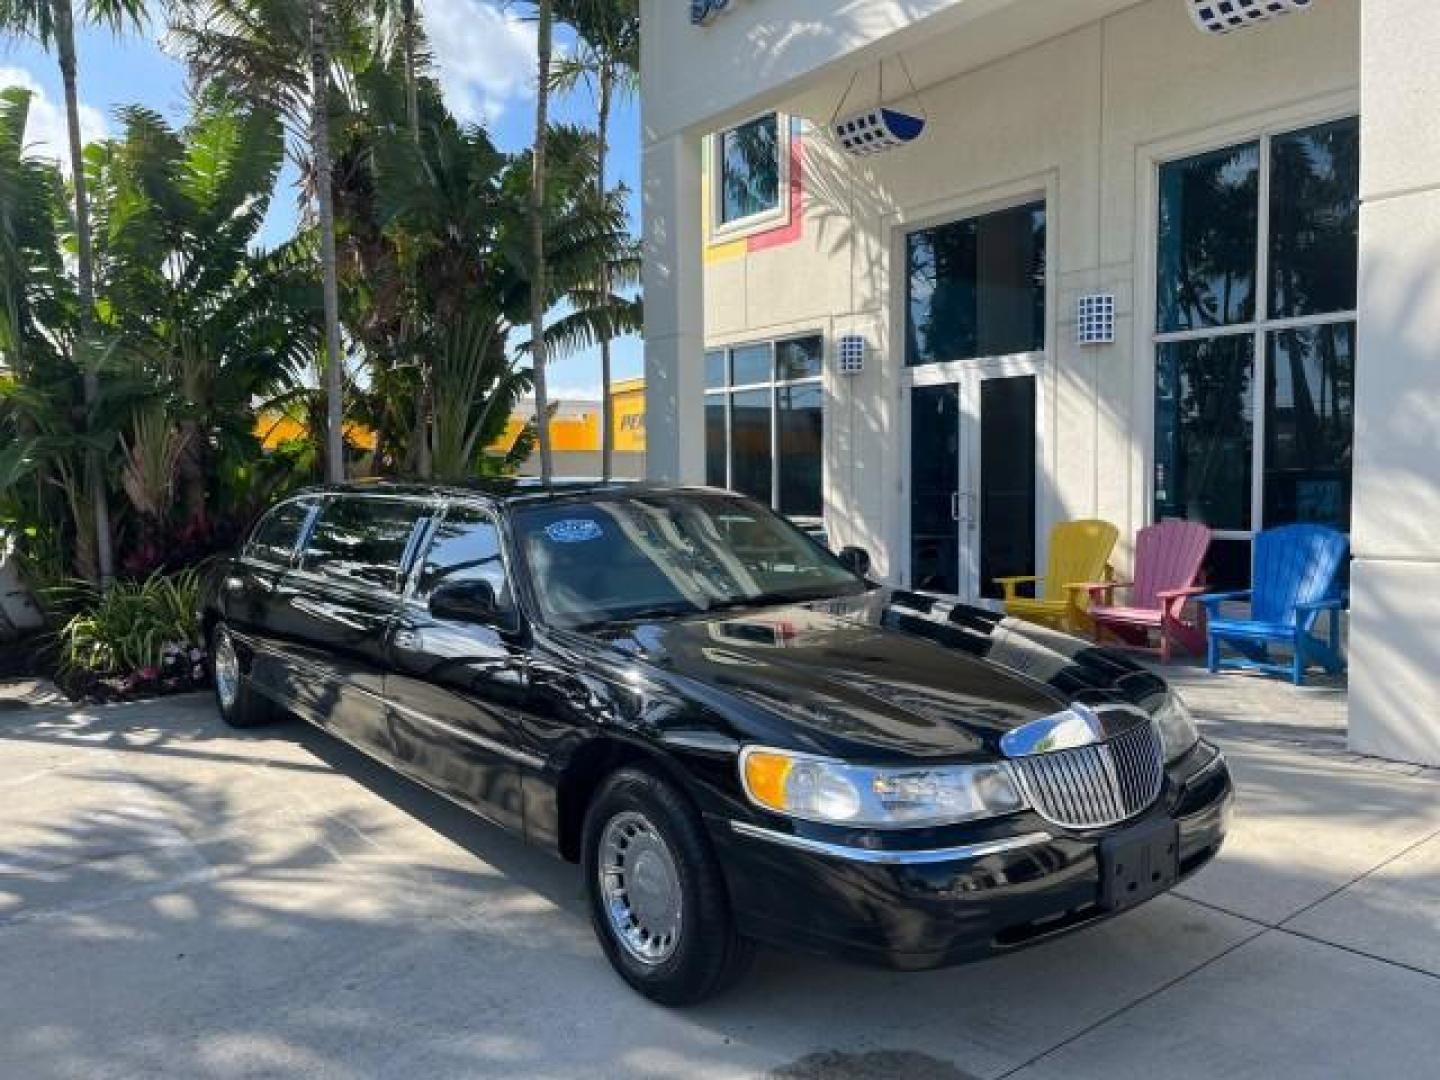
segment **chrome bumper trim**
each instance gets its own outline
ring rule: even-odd
[[[1038,832],[973,844],[941,849],[899,850],[870,849],[829,843],[779,832],[742,822],[732,820],[730,824],[733,831],[739,835],[771,842],[805,852],[849,861],[882,865],[921,865],[975,859],[1045,843],[1053,839],[1048,832]]]

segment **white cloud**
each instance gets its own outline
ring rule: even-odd
[[[32,93],[25,135],[26,155],[35,158],[47,158],[58,161],[68,174],[69,168],[69,144],[63,101],[52,100],[36,78],[26,69],[15,67],[0,67],[0,88],[23,87]],[[97,109],[82,102],[78,108],[82,142],[87,143],[107,137],[109,129],[104,115]]]
[[[510,105],[534,97],[536,26],[522,19],[516,11],[502,10],[495,0],[420,0],[424,24],[446,102],[457,117],[466,122],[492,122]]]

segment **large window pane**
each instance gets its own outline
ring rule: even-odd
[[[1163,165],[1160,171],[1158,270],[1158,329],[1162,332],[1188,330],[1250,321],[1255,314],[1260,154],[1258,144],[1252,143]]]
[[[1158,347],[1155,452],[1155,518],[1179,517],[1201,522],[1219,529],[1248,530],[1251,526],[1254,338],[1246,333],[1207,340],[1164,344]]]
[[[1277,332],[1269,336],[1269,371],[1266,392],[1264,507],[1266,528],[1297,522],[1323,523],[1348,532],[1350,513],[1355,357],[1355,328],[1352,323]]]
[[[1270,317],[1287,318],[1355,309],[1357,287],[1359,200],[1359,121],[1351,119],[1273,138],[1271,146]]]
[[[772,453],[771,434],[772,412],[771,390],[761,390],[732,394],[732,485],[735,490],[770,505],[772,501]]]
[[[776,114],[770,114],[725,132],[719,137],[721,222],[728,223],[777,209],[780,196],[780,150]]]
[[[818,384],[801,386],[783,386],[778,389],[778,415],[780,450],[780,496],[778,509],[785,515],[819,517],[823,512],[823,390]]]
[[[726,395],[708,395],[705,400],[706,480],[707,485],[722,488],[727,486]]]
[[[732,351],[732,385],[741,386],[770,382],[772,378],[772,349],[769,343],[738,348]]]
[[[823,364],[823,341],[819,335],[778,342],[776,346],[776,379],[782,381],[795,380],[821,376]]]
[[[1045,344],[1046,214],[1043,202],[915,232],[908,239],[908,287],[907,364],[914,365],[1043,350]]]

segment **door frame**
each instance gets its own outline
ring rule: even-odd
[[[900,508],[902,586],[913,587],[912,499],[913,439],[912,391],[917,388],[956,385],[959,408],[959,474],[961,478],[961,517],[957,520],[959,597],[978,606],[994,606],[996,602],[980,597],[980,528],[962,528],[968,514],[978,514],[981,472],[980,425],[980,388],[984,381],[999,378],[1030,377],[1035,381],[1035,457],[1037,474],[1043,470],[1046,405],[1046,354],[1040,351],[979,359],[941,363],[905,369],[901,381],[901,503]],[[1043,539],[1046,533],[1041,477],[1037,475],[1035,486],[1035,525],[1034,548],[1037,565],[1044,565]]]
[[[911,391],[914,386],[957,381],[977,369],[994,376],[1034,374],[1036,395],[1036,479],[1035,548],[1037,567],[1045,564],[1051,520],[1061,512],[1056,503],[1054,450],[1050,435],[1057,392],[1055,358],[1061,325],[1058,252],[1061,223],[1058,168],[1052,167],[889,211],[883,218],[888,258],[888,339],[894,344],[886,380],[895,406],[896,437],[888,446],[895,496],[888,533],[892,572],[904,588],[913,582],[911,542]],[[1042,200],[1046,210],[1045,346],[1037,351],[907,367],[904,349],[908,312],[906,264],[908,235],[918,230],[1017,207]]]

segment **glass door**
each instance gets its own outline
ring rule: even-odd
[[[910,393],[910,588],[952,595],[972,602],[999,598],[995,578],[1035,573],[1036,495],[1036,380],[1034,374],[992,375],[976,368],[957,377],[957,381],[912,386]]]
[[[917,590],[949,594],[960,593],[960,386],[953,383],[912,387],[910,407],[911,455],[910,557],[910,586]]]
[[[997,599],[1004,593],[996,583],[997,577],[1035,575],[1036,499],[1036,381],[1033,375],[984,377],[978,380],[978,422],[973,424],[971,491],[976,493],[966,519],[971,535],[970,553],[975,563],[975,594],[978,598]]]

